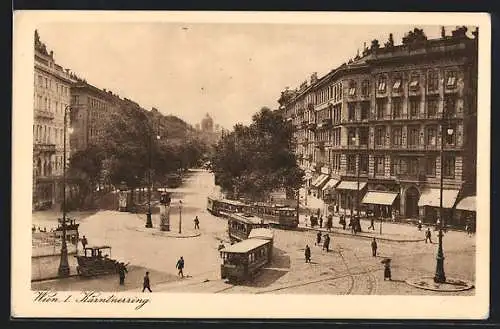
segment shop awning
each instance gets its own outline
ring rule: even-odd
[[[358,182],[356,181],[341,181],[339,185],[335,188],[338,190],[358,190]],[[366,182],[359,182],[359,190],[361,190],[366,186]]]
[[[337,185],[339,181],[334,179],[330,179],[324,186],[322,189],[322,191],[325,191],[329,189],[333,188]]]
[[[469,196],[462,199],[457,203],[456,208],[458,210],[476,211],[476,196]]]
[[[368,204],[385,205],[389,205],[389,206],[393,204],[398,194],[397,192],[375,191],[368,191],[365,195],[361,203]]]
[[[422,206],[440,207],[440,189],[427,189],[422,191],[418,204],[419,207]],[[456,201],[459,191],[457,190],[443,189],[443,208],[452,208]]]
[[[324,184],[329,177],[329,176],[325,174],[321,174],[313,183],[312,186],[316,188],[320,187],[323,183]]]

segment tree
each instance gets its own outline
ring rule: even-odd
[[[101,149],[96,146],[91,146],[85,150],[76,152],[70,159],[70,166],[68,171],[68,175],[79,187],[79,196],[80,198],[77,203],[81,206],[92,206],[94,201],[93,197],[93,193],[97,185],[99,184],[103,167],[102,165],[103,161],[103,154]]]
[[[216,175],[217,184],[225,191],[237,198],[242,196],[256,200],[265,200],[273,190],[282,188],[289,189],[298,189],[302,184],[304,172],[298,167],[295,156],[291,150],[292,144],[292,128],[277,111],[272,111],[267,108],[263,108],[253,116],[251,126],[236,125],[233,131],[225,136],[215,147],[215,152],[211,160],[212,168]]]

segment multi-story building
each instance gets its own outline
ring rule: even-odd
[[[449,37],[443,34],[439,39],[427,40],[422,30],[416,29],[405,38],[402,45],[394,45],[392,39],[381,48],[375,39],[371,47],[347,63],[330,72],[320,79],[313,76],[310,83],[305,82],[298,90],[283,92],[279,102],[284,116],[293,123],[297,159],[306,172],[307,185],[318,197],[323,197],[346,210],[356,208],[358,204],[374,204],[374,210],[388,217],[394,209],[402,218],[422,218],[429,222],[434,221],[440,206],[441,186],[443,190],[444,219],[457,222],[463,220],[452,215],[454,206],[462,197],[475,195],[476,172],[477,96],[477,46],[478,30],[474,32],[475,38],[466,37],[466,28],[456,28]]]
[[[63,140],[64,132],[64,117],[65,109],[70,103],[70,88],[73,81],[68,70],[64,69],[55,62],[53,52],[48,52],[45,44],[40,41],[39,33],[35,30],[34,49],[34,104],[33,143],[33,156],[32,205],[33,209],[48,208],[62,201],[62,186],[63,154],[64,144]],[[69,153],[69,142],[67,138],[67,153]]]
[[[71,135],[71,153],[81,151],[98,142],[98,138],[102,135],[103,124],[105,121],[105,116],[116,109],[117,109],[121,101],[120,97],[105,89],[100,89],[92,85],[81,79],[77,79],[77,82],[71,86],[71,99],[72,111],[74,111],[72,125],[73,131]]]

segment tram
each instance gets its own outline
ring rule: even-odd
[[[207,200],[207,210],[215,216],[221,216],[226,217],[230,213],[242,212],[246,207],[246,205],[240,201],[224,199],[219,199],[208,197]]]
[[[244,240],[248,238],[252,230],[259,228],[268,228],[269,225],[265,223],[264,219],[250,214],[240,213],[232,213],[228,215],[228,233],[231,243],[240,241]]]
[[[207,210],[215,216],[227,216],[228,213],[244,212],[263,218],[273,227],[286,228],[297,228],[299,223],[297,216],[297,209],[278,204],[273,204],[258,202],[260,203],[246,204],[239,201],[223,199],[219,199],[208,197],[207,202]]]
[[[256,273],[272,260],[273,240],[273,233],[270,229],[262,228],[254,228],[247,239],[221,250],[221,256],[222,260],[221,269],[221,279],[227,279],[231,282],[238,282],[245,281],[254,277]]]

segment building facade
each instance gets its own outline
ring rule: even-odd
[[[475,195],[476,182],[477,100],[477,29],[471,39],[466,34],[467,28],[456,28],[449,37],[443,34],[439,39],[427,40],[422,30],[415,29],[400,45],[394,46],[392,39],[381,48],[375,39],[370,48],[365,48],[362,56],[357,55],[354,59],[332,71],[320,79],[313,75],[309,83],[305,82],[296,91],[285,90],[279,100],[281,113],[294,125],[295,151],[299,163],[306,172],[306,186],[316,195],[346,211],[356,209],[362,204],[384,217],[391,217],[395,211],[401,218],[421,218],[428,222],[435,221],[440,206],[441,186],[444,212],[443,217],[451,224],[462,225],[464,220],[454,214],[454,205],[463,197]]]
[[[64,117],[65,109],[70,103],[70,88],[73,81],[68,71],[56,63],[52,51],[48,52],[45,44],[40,41],[39,33],[35,30],[34,49],[34,100],[33,113],[34,117],[33,130],[33,150],[32,209],[39,209],[48,208],[62,201],[62,182],[64,137]],[[67,139],[67,155],[69,155],[69,139]]]
[[[105,116],[119,107],[121,100],[118,96],[105,89],[100,89],[90,84],[83,80],[79,79],[71,86],[71,102],[73,114],[71,141],[71,153],[81,151],[98,142],[99,136],[102,135],[103,124],[105,121]]]

